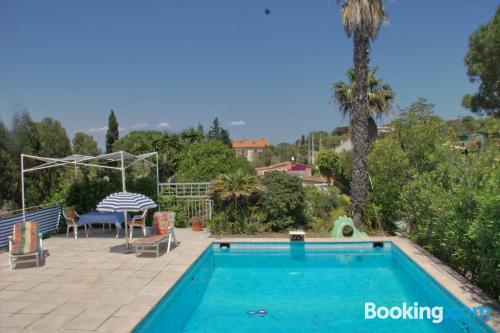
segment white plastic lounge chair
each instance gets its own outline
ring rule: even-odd
[[[133,232],[134,228],[141,228],[143,231],[143,235],[146,236],[146,219],[147,213],[147,209],[143,211],[141,215],[138,215],[134,216],[132,220],[127,222],[129,229],[130,235],[130,239],[134,238],[133,237]]]
[[[88,236],[87,224],[82,224],[78,223],[79,217],[78,213],[74,209],[70,208],[64,208],[62,212],[67,226],[67,237],[69,236],[69,232],[70,228],[73,228],[74,238],[78,240],[78,228],[80,227],[84,227],[86,236],[87,238]],[[91,228],[90,224],[88,228]]]

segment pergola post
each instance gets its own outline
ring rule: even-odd
[[[22,206],[23,222],[26,222],[26,219],[25,214],[26,216],[25,207],[25,193],[24,174],[24,154],[21,154],[21,183],[22,201]]]
[[[125,175],[124,156],[123,151],[120,151],[121,166],[122,180],[122,191],[126,193],[126,182]],[[127,250],[129,246],[128,225],[128,219],[127,210],[122,213],[124,214],[125,230],[126,248],[127,246]]]
[[[122,180],[122,191],[125,192],[126,192],[125,174],[124,160],[124,156],[123,151],[120,151],[121,166]]]
[[[159,187],[160,189],[159,182],[159,157],[158,152],[155,152],[156,158],[156,171],[157,185],[156,183],[157,191],[157,197],[158,203],[160,198],[159,192],[160,193]],[[158,208],[159,210],[159,205]]]

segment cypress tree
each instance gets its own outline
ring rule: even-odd
[[[112,109],[109,117],[108,120],[108,127],[106,135],[106,153],[111,153],[113,150],[113,146],[114,142],[118,140],[119,137],[118,122],[116,118],[115,114],[113,110]]]

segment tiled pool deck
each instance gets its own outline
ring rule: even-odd
[[[124,240],[115,239],[111,235],[76,239],[61,237],[52,237],[44,241],[44,247],[50,252],[45,265],[38,268],[24,268],[9,270],[7,253],[0,253],[0,332],[129,332],[161,298],[166,292],[212,241],[243,241],[248,242],[283,241],[287,243],[288,239],[245,238],[213,239],[205,232],[196,233],[186,229],[177,229],[176,233],[181,244],[169,253],[165,253],[159,258],[149,257],[137,257],[133,254],[124,254],[119,252]],[[493,307],[491,325],[500,332],[500,315],[493,301],[483,296],[480,291],[426,252],[408,240],[400,238],[371,238],[362,240],[391,240],[467,306],[487,305]],[[332,241],[332,239],[313,238],[308,241]]]

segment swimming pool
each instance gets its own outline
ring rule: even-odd
[[[493,332],[484,322],[465,312],[462,304],[435,281],[390,241],[376,244],[371,242],[347,243],[331,243],[296,242],[292,243],[248,243],[212,244],[136,328],[135,332],[286,332]],[[388,309],[399,307],[403,313],[411,305],[417,310],[427,306],[430,311],[423,310],[422,319],[409,318],[414,314],[417,318],[419,312],[406,311],[407,319],[378,318],[368,319],[384,306]],[[385,311],[381,310],[380,315],[384,317]],[[440,318],[439,307],[443,310]],[[397,318],[397,308],[393,314]]]

